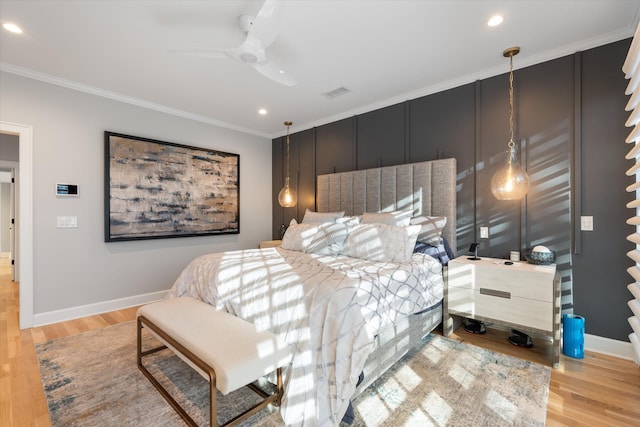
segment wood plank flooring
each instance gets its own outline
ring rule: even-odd
[[[19,299],[18,284],[11,281],[6,259],[0,259],[0,427],[10,427],[51,426],[36,359],[34,345],[48,340],[97,329],[122,322],[135,319],[136,307],[21,331],[18,322]],[[562,355],[559,368],[552,371],[547,412],[547,426],[640,426],[640,370],[633,362],[586,351],[584,359],[572,359]],[[534,338],[535,348],[525,349],[508,344],[507,332],[489,328],[485,335],[471,335],[460,328],[450,337],[464,342],[550,366],[551,343]]]

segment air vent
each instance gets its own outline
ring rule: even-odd
[[[329,99],[334,99],[338,97],[346,94],[351,92],[350,90],[344,87],[340,87],[338,88],[333,90],[322,95]]]

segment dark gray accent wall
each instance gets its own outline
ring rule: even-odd
[[[273,139],[272,146],[272,193],[274,197],[272,217],[272,239],[280,239],[279,231],[282,224],[284,224],[284,209],[278,205],[278,194],[284,184],[284,163],[285,155],[283,149],[283,145],[284,138]]]
[[[316,173],[315,170],[315,130],[313,129],[294,134],[291,139],[292,151],[292,155],[296,156],[297,169],[295,171],[295,176],[297,183],[298,199],[296,217],[301,219],[304,215],[306,209],[315,210]]]
[[[585,327],[588,333],[626,341],[631,330],[626,320],[631,314],[626,302],[632,297],[626,287],[632,280],[625,270],[634,264],[626,257],[626,253],[635,248],[625,237],[634,232],[634,228],[625,224],[625,219],[633,215],[633,211],[624,206],[634,197],[624,190],[635,179],[624,174],[634,163],[623,158],[631,147],[624,142],[631,129],[623,126],[630,114],[624,111],[628,98],[624,94],[627,84],[621,69],[631,41],[625,41],[584,52],[582,56],[582,104],[581,108],[582,136],[582,169],[581,180],[582,214],[594,216],[594,232],[582,232],[581,253],[574,256],[574,302],[577,312],[585,317]]]
[[[321,126],[316,129],[316,138],[315,142],[316,156],[316,175],[349,171],[356,170],[355,159],[355,121],[352,117]]]
[[[563,308],[585,316],[587,333],[625,341],[631,330],[626,320],[630,313],[625,302],[631,297],[626,288],[629,278],[625,270],[630,264],[625,255],[633,246],[624,239],[634,230],[624,222],[630,214],[624,205],[630,198],[623,189],[633,180],[624,174],[631,162],[624,161],[627,113],[623,111],[627,101],[624,91],[626,84],[621,68],[631,40],[629,39],[515,71],[515,136],[520,160],[529,173],[531,187],[524,201],[497,201],[490,192],[490,177],[505,159],[509,134],[508,73],[356,116],[292,135],[292,144],[299,144],[294,166],[300,183],[299,208],[283,209],[277,205],[277,192],[282,184],[282,157],[275,158],[282,150],[282,139],[274,139],[274,227],[294,217],[301,221],[305,208],[311,206],[315,192],[310,173],[321,174],[451,157],[458,159],[457,212],[458,254],[464,254],[472,241],[480,242],[480,256],[505,257],[510,250],[530,248],[541,243],[556,251],[558,268],[563,280]],[[581,232],[578,227],[580,215],[594,215],[595,232]],[[480,226],[490,227],[490,239],[479,239]]]
[[[406,148],[405,134],[406,130],[405,115],[405,104],[399,104],[366,113],[356,117],[357,134],[356,138],[357,168],[359,170],[385,166],[389,166],[407,163],[405,154]]]
[[[475,169],[476,147],[476,88],[479,84],[470,84],[409,101],[409,150],[409,163],[445,158],[457,158],[457,236],[459,248],[468,248],[472,242],[477,241],[475,224],[476,220],[476,178]]]

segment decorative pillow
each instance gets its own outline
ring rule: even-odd
[[[360,216],[343,216],[345,217],[337,218],[335,222],[338,223],[343,223],[349,225],[347,226],[352,226],[360,224],[361,218]]]
[[[449,261],[455,258],[455,256],[452,251],[448,242],[443,236],[438,246],[434,246],[421,242],[417,242],[414,249],[414,253],[421,253],[429,255],[439,261],[443,265],[447,266]]]
[[[306,248],[310,245],[315,235],[317,234],[318,224],[298,224],[296,220],[292,219],[282,239],[281,248],[291,250],[304,252]]]
[[[309,224],[315,224],[328,222],[332,223],[336,221],[336,219],[344,216],[345,212],[324,212],[320,213],[312,211],[307,208],[305,214],[303,218],[302,223]]]
[[[410,225],[410,221],[412,213],[411,211],[394,211],[392,212],[387,212],[371,213],[367,212],[363,213],[361,223],[364,224],[370,224],[375,223],[398,226],[406,226]]]
[[[346,223],[324,223],[317,225],[317,232],[305,250],[305,252],[323,255],[329,255],[334,256],[339,255],[343,247],[343,245],[348,233],[349,227]]]
[[[303,224],[299,224],[293,219],[283,238],[280,246],[284,249],[318,254],[323,255],[339,255],[340,253],[349,228],[347,224],[341,223]]]
[[[351,230],[346,240],[342,251],[342,255],[374,261],[391,262],[406,262],[410,260],[415,246],[417,237],[421,227],[417,225],[411,226],[396,226],[376,223],[374,224],[363,224],[355,225]]]
[[[413,225],[421,225],[421,229],[417,241],[428,244],[432,246],[439,246],[443,229],[445,226],[447,221],[446,217],[431,217],[419,216],[411,219],[410,222]]]

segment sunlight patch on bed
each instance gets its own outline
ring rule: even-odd
[[[453,408],[441,397],[435,392],[430,392],[423,402],[422,406],[426,413],[435,421],[436,425],[441,426],[447,425],[453,413]]]
[[[501,395],[495,391],[491,389],[487,394],[484,404],[487,406],[499,416],[505,420],[509,422],[515,421],[517,415],[518,409],[515,405],[506,398]]]
[[[295,391],[295,393],[291,393],[291,396],[300,395],[304,395],[313,389],[312,384],[314,383],[315,379],[312,373],[307,373],[297,378],[291,378],[288,387]],[[307,404],[304,402],[300,402],[295,404],[304,406]],[[312,397],[308,398],[313,401]]]

